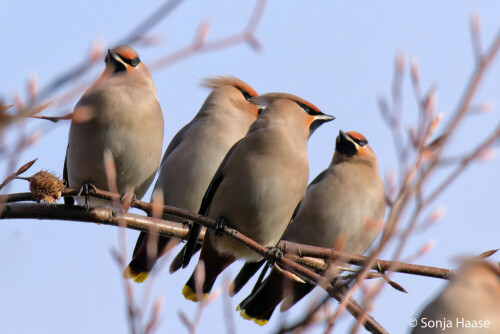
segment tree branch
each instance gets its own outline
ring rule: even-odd
[[[30,218],[68,220],[99,223],[115,226],[119,226],[118,220],[120,215],[128,222],[126,227],[137,230],[146,232],[158,230],[158,234],[185,240],[190,231],[184,224],[155,218],[126,213],[118,213],[106,208],[98,208],[88,211],[78,206],[31,204],[22,203],[23,209],[11,204],[8,208],[15,211],[4,212],[8,206],[0,206],[0,219],[10,219],[17,218],[26,219]],[[323,270],[326,264],[324,260],[332,259],[339,259],[353,265],[363,266],[368,262],[369,257],[326,248],[317,247],[285,241],[281,241],[277,246],[284,251],[285,255],[297,263],[301,263],[315,270]],[[443,279],[449,279],[454,272],[448,269],[375,259],[375,264],[370,268],[379,272],[393,271],[403,273]],[[163,213],[194,221],[206,226],[208,220],[210,225],[213,221],[201,215],[185,210],[169,206],[163,206]],[[10,203],[36,200],[30,192],[4,195],[0,195],[0,203]],[[89,189],[89,196],[114,201],[122,199],[120,195],[97,189]],[[137,200],[132,203],[132,207],[139,209],[149,214],[153,211],[153,203]],[[234,233],[236,239],[251,249],[252,245],[242,238],[236,236],[242,234],[230,228],[226,228],[230,233]],[[79,193],[79,189],[73,188],[68,188],[62,192],[62,196],[75,196]],[[203,240],[205,230],[201,231],[199,242]],[[30,212],[18,212],[28,208]],[[255,244],[252,239],[242,236]],[[78,215],[72,216],[73,212]]]

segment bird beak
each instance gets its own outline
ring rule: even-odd
[[[336,118],[333,116],[325,114],[323,114],[315,116],[315,121],[320,121],[322,123],[328,122],[333,120]]]
[[[321,114],[312,116],[314,117],[314,118],[313,122],[310,124],[309,129],[309,136],[313,135],[311,134],[322,124],[333,120],[336,118],[333,116],[329,115],[321,113]]]
[[[108,49],[108,63],[112,61],[113,59],[116,62],[122,62],[121,59],[117,53],[110,49]]]
[[[340,130],[339,133],[339,137],[344,140],[348,140],[348,136],[344,131]]]

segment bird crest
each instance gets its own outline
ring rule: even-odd
[[[203,79],[201,85],[207,87],[211,88],[215,88],[223,86],[232,86],[243,91],[247,93],[252,97],[259,95],[250,85],[243,81],[233,76],[215,76],[213,77]]]
[[[260,107],[266,107],[270,105],[274,101],[280,99],[287,99],[293,101],[297,103],[304,109],[309,108],[312,114],[322,114],[319,108],[312,104],[312,103],[292,94],[284,93],[268,93],[259,96],[253,97],[250,102],[259,106]],[[310,112],[306,110],[308,113]]]

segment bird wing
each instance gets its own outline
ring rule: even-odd
[[[188,130],[193,122],[194,121],[191,121],[178,131],[169,144],[166,150],[160,165],[161,166],[169,155],[178,147],[182,140],[186,131]]]
[[[319,173],[316,177],[308,186],[308,188],[317,183],[321,182],[325,175],[327,171],[328,170],[326,170],[322,171],[320,174]]]
[[[206,215],[209,209],[213,198],[220,184],[224,178],[224,172],[223,174],[224,167],[232,154],[235,150],[241,141],[241,140],[232,146],[224,158],[214,176],[202,200],[199,212],[198,213],[202,215]],[[201,230],[201,225],[193,222],[193,226],[191,230],[186,244],[178,255],[182,255],[182,267],[185,268],[189,263],[192,257],[196,251],[197,240]]]
[[[234,280],[232,284],[232,289],[231,293],[233,295],[240,291],[241,289],[259,269],[266,260],[262,260],[262,261],[254,263],[248,262],[245,263],[238,274]],[[282,236],[281,240],[289,228],[293,221],[296,216],[302,202],[301,200],[297,205],[291,218],[289,223]],[[326,171],[322,171],[308,186],[308,188],[313,185],[320,182],[324,178]],[[253,291],[256,291],[262,283],[262,280],[259,279],[254,286]],[[263,271],[268,269],[266,267]]]
[[[67,168],[67,155],[69,146],[69,142],[68,144],[65,157],[63,171],[63,179],[65,182],[67,187],[69,187],[69,180]],[[74,205],[74,198],[72,197],[64,197],[64,203],[67,205]]]

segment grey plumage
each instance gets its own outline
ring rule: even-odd
[[[251,126],[246,136],[230,150],[215,175],[203,201],[200,213],[215,219],[224,218],[229,225],[266,247],[272,247],[279,241],[297,204],[305,194],[307,184],[308,172],[307,142],[310,135],[310,128],[315,121],[322,122],[333,120],[332,116],[325,115],[309,102],[289,94],[273,93],[250,99],[257,104],[265,103],[269,105]],[[261,257],[225,235],[217,235],[212,231],[208,231],[203,243],[200,258],[205,264],[205,281],[203,285],[203,293],[208,294],[218,274],[238,258],[243,258],[249,261],[259,261]],[[195,301],[197,297],[194,291],[195,283],[193,274],[183,290],[185,298]],[[196,234],[192,233],[190,240],[195,240]],[[185,249],[189,249],[189,242]]]
[[[247,101],[250,97],[257,96],[255,90],[246,83],[234,77],[226,76],[220,76],[204,80],[204,85],[213,89],[201,108],[192,120],[179,131],[168,146],[161,163],[159,176],[154,191],[162,191],[164,204],[185,209],[194,212],[198,212],[203,197],[219,165],[231,147],[247,133],[249,127],[257,117],[258,107]],[[178,244],[180,240],[161,236],[157,241],[156,251],[148,252],[147,246],[151,239],[150,233],[142,232],[137,243],[131,263],[124,272],[124,277],[133,278],[139,282],[144,280],[152,269],[157,260],[164,252]],[[179,218],[165,214],[164,219],[181,222]]]
[[[105,71],[97,82],[86,91],[75,107],[73,120],[70,127],[66,161],[68,184],[72,187],[81,187],[83,182],[89,182],[100,189],[109,190],[105,167],[104,154],[108,150],[113,157],[116,168],[116,186],[119,193],[124,194],[131,190],[139,199],[143,196],[154,179],[161,157],[163,134],[163,115],[157,99],[155,86],[147,68],[139,59],[136,52],[128,46],[120,46],[108,51]],[[106,201],[92,199],[88,203],[92,206],[111,204]],[[77,201],[81,204],[83,199],[78,196]]]
[[[305,197],[299,207],[296,215],[283,237],[284,240],[320,247],[335,248],[349,252],[364,253],[374,241],[382,227],[385,210],[385,190],[381,179],[376,156],[368,145],[365,137],[356,132],[341,132],[337,138],[336,150],[330,166],[316,177],[309,186]],[[244,318],[251,319],[262,326],[268,321],[277,305],[284,299],[282,310],[288,309],[313,289],[313,285],[300,283],[290,280],[275,270],[272,270],[268,278],[249,296],[240,304],[241,314]],[[331,264],[321,274],[331,281],[338,273],[336,264]]]
[[[416,326],[411,333],[415,334],[433,334],[437,333],[464,334],[489,334],[500,333],[500,271],[499,266],[485,261],[473,260],[464,264],[457,272],[449,283],[437,297],[427,305],[418,318]]]

